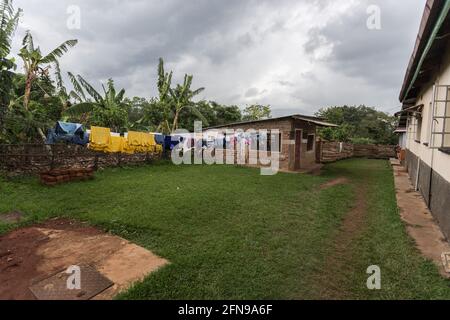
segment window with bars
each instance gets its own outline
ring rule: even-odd
[[[431,137],[430,148],[450,148],[450,85],[435,85],[434,90],[434,101],[432,109]]]

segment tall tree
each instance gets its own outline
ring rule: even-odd
[[[195,90],[191,90],[191,88],[193,77],[192,75],[188,75],[186,74],[184,78],[183,84],[178,84],[175,89],[170,89],[170,92],[172,100],[171,102],[174,114],[173,124],[171,130],[173,132],[178,129],[178,124],[180,113],[186,108],[190,109],[192,113],[196,114],[207,126],[207,121],[203,115],[197,110],[195,103],[191,100],[203,91],[204,91],[204,88],[200,88]]]
[[[263,106],[265,105],[250,105],[245,108],[244,111],[243,119],[246,121],[250,121],[257,120],[266,119],[271,117],[271,108],[269,105]]]
[[[171,115],[171,103],[172,99],[170,94],[173,72],[167,73],[165,71],[163,58],[159,58],[158,71],[158,80],[157,84],[159,95],[158,100],[155,106],[157,109],[161,110],[163,118],[159,124],[156,130],[166,134],[170,134],[171,132],[170,124],[169,123]],[[147,113],[148,118],[149,113]]]
[[[164,61],[160,57],[158,67],[158,83],[157,83],[159,95],[159,102],[164,110],[164,119],[157,129],[162,132],[171,133],[178,129],[179,121],[183,110],[188,109],[199,117],[203,121],[207,123],[206,119],[199,111],[196,107],[196,103],[192,101],[193,98],[202,92],[204,88],[193,90],[191,88],[193,77],[194,76],[185,74],[183,84],[179,84],[174,88],[171,87],[173,72],[166,73],[164,67]],[[171,119],[172,125],[168,124]]]
[[[26,79],[25,91],[23,101],[23,106],[25,111],[29,111],[29,105],[32,86],[34,81],[41,76],[48,76],[50,67],[54,67],[56,79],[59,88],[62,86],[62,80],[60,72],[60,68],[58,59],[64,55],[69,49],[77,44],[77,40],[70,40],[66,41],[44,56],[39,47],[35,47],[32,35],[29,31],[27,31],[22,43],[23,46],[20,51],[19,54],[23,61]],[[45,141],[46,137],[42,129],[38,127],[37,130],[42,139]]]
[[[2,0],[0,3],[0,85],[0,128],[3,128],[3,120],[11,99],[11,90],[13,90],[13,79],[16,66],[13,59],[7,57],[10,55],[12,40],[15,30],[16,30],[19,18],[22,11],[21,9],[14,10],[12,3],[12,0]]]
[[[129,106],[125,99],[125,90],[123,89],[117,92],[114,85],[114,81],[111,79],[108,80],[106,87],[102,84],[104,96],[95,90],[93,86],[88,83],[84,78],[79,75],[75,78],[70,73],[74,89],[70,94],[71,96],[76,98],[77,103],[67,109],[65,114],[72,116],[81,116],[89,114],[89,120],[90,124],[108,127],[116,131],[119,131],[126,128],[128,123],[128,112]],[[87,98],[86,91],[90,98]]]
[[[332,128],[325,131],[326,137],[336,140],[355,140],[362,141],[361,139],[371,143],[388,144],[393,144],[397,143],[397,138],[394,133],[396,121],[396,118],[386,113],[379,111],[374,108],[365,106],[348,106],[335,106],[321,109],[315,114],[319,117],[323,118],[332,123],[340,125],[340,128]]]

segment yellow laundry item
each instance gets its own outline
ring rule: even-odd
[[[127,141],[128,139],[128,144],[131,146],[140,146],[141,144],[141,133],[139,132],[129,131],[128,134]]]
[[[156,146],[156,142],[154,134],[146,133],[144,133],[143,136],[144,141],[144,145],[148,153],[149,152],[155,152]]]
[[[162,145],[157,144],[155,147],[155,152],[159,154],[161,154],[163,151],[163,149]]]
[[[122,152],[123,152],[124,147],[126,142],[126,140],[124,137],[118,136],[111,136],[111,142],[105,150],[105,152],[115,153]]]
[[[130,154],[134,154],[135,152],[135,147],[129,145],[128,141],[125,137],[124,139],[122,151],[124,153]]]
[[[156,142],[154,138],[154,135],[148,133],[142,132],[137,132],[131,131],[129,132],[128,133],[128,145],[127,150],[130,152],[137,152],[142,153],[149,152],[153,152],[154,148],[155,148]]]
[[[111,143],[111,133],[109,128],[97,127],[92,126],[94,127],[91,127],[90,139],[89,148],[96,151],[102,151],[106,149]]]

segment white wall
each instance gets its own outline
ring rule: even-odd
[[[444,60],[438,71],[435,75],[433,81],[424,88],[416,101],[415,105],[423,104],[424,108],[422,112],[422,126],[420,143],[416,142],[415,125],[417,120],[412,117],[409,118],[407,132],[406,148],[422,159],[427,165],[431,167],[445,179],[450,182],[450,155],[444,153],[429,146],[424,145],[424,143],[431,143],[432,104],[434,99],[433,85],[450,85],[450,45],[446,51]],[[441,145],[440,136],[434,136],[435,145]],[[450,146],[450,135],[445,138],[446,145]],[[450,121],[447,121],[446,130],[450,132]],[[446,115],[450,116],[450,106],[447,106],[448,110]],[[438,125],[436,129],[442,129],[442,122]],[[439,98],[443,98],[443,94],[439,93]],[[443,114],[443,105],[437,107],[442,109]]]

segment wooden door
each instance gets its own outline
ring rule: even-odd
[[[295,167],[294,165],[295,170],[299,170],[301,167],[301,155],[302,137],[302,130],[298,130],[298,128],[295,132]]]

